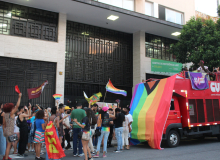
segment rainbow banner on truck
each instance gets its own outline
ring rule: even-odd
[[[173,92],[174,85],[176,77],[175,75],[168,78],[154,81],[137,84],[135,88],[130,106],[131,106],[130,114],[133,116],[132,130],[131,135],[131,141],[134,145],[147,140],[150,147],[156,149],[161,149],[160,145],[161,143],[163,131],[169,112],[170,108],[170,104]]]

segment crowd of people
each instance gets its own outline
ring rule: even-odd
[[[52,122],[56,130],[56,133],[63,150],[67,150],[73,147],[73,156],[76,157],[76,156],[80,157],[84,156],[85,160],[89,160],[100,157],[101,147],[102,145],[102,156],[103,158],[107,157],[107,148],[112,147],[112,140],[115,136],[117,140],[117,148],[113,151],[116,153],[120,152],[125,149],[129,151],[129,140],[131,129],[132,131],[131,125],[133,121],[131,114],[129,114],[130,108],[127,106],[122,109],[119,105],[115,108],[110,108],[106,106],[101,107],[96,104],[91,105],[91,103],[86,107],[82,108],[82,104],[77,103],[75,108],[73,107],[66,106],[57,102],[56,106],[46,109],[38,105],[34,106],[30,104],[28,106],[20,106],[22,94],[20,92],[16,106],[12,103],[0,103],[0,155],[4,155],[3,160],[10,160],[9,154],[11,149],[14,149],[13,153],[21,157],[29,156],[25,152],[35,152],[35,160],[45,160],[40,156],[43,154],[42,147],[45,147],[45,130],[48,123]],[[48,155],[46,151],[46,159],[48,160]]]

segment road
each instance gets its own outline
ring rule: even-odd
[[[120,153],[113,153],[114,148],[108,148],[107,158],[104,159],[107,160],[198,160],[220,160],[220,142],[218,142],[216,138],[207,138],[204,140],[182,140],[177,148],[167,148],[165,144],[166,143],[162,143],[163,150],[158,150],[152,149],[145,143],[141,144],[137,146],[131,146],[131,150],[126,150]],[[72,150],[67,150],[69,151],[65,151],[66,155],[67,156],[61,160],[82,160],[85,158],[83,157],[73,157],[72,154]],[[23,160],[34,160],[34,154],[32,153],[28,153],[29,156],[25,158],[20,158]]]

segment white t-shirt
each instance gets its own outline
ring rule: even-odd
[[[197,70],[201,72],[202,73],[207,73],[202,69],[201,65]],[[208,69],[208,67],[206,66],[203,67],[206,69]]]
[[[128,119],[129,123],[134,121],[133,120],[133,119],[131,114],[129,114],[124,116],[128,117]]]
[[[69,117],[68,117],[64,119],[63,122],[64,123],[70,128],[70,124]],[[66,127],[67,126],[63,125],[63,129],[66,129]],[[68,114],[63,114],[63,118],[64,117]]]
[[[128,123],[134,122],[133,121],[133,119],[131,114],[126,115],[124,116],[128,118]],[[132,125],[129,126],[132,128]]]

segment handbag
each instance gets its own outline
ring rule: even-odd
[[[90,139],[90,133],[88,132],[83,132],[82,135],[82,140],[89,141]]]
[[[18,140],[18,138],[17,134],[12,134],[14,135],[8,136],[9,143],[10,142],[14,142]]]

